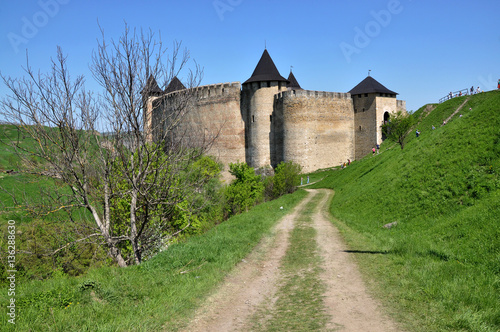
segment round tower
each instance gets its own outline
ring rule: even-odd
[[[263,53],[251,77],[242,84],[242,93],[241,104],[242,115],[245,122],[245,133],[246,161],[252,168],[265,167],[271,165],[271,156],[274,152],[274,147],[273,136],[271,132],[272,124],[272,116],[274,104],[274,97],[277,93],[287,90],[287,80],[281,76],[269,54],[266,48]]]

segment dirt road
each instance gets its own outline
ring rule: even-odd
[[[280,289],[281,281],[287,277],[282,268],[282,261],[287,252],[295,249],[289,246],[291,232],[297,225],[304,212],[305,206],[318,194],[320,199],[314,209],[311,225],[315,230],[316,250],[321,262],[321,272],[318,277],[326,289],[319,302],[327,320],[326,324],[318,330],[327,331],[399,331],[398,326],[381,312],[380,304],[369,294],[363,282],[357,266],[352,260],[337,230],[331,223],[327,205],[334,191],[326,190],[306,190],[310,193],[293,211],[282,219],[275,228],[272,236],[263,240],[256,250],[239,264],[233,273],[227,277],[225,283],[206,302],[197,312],[194,319],[184,331],[242,331],[265,330],[266,322],[256,322],[256,320],[272,320],[273,307],[281,294]],[[267,317],[255,314],[266,306]],[[292,309],[300,311],[300,303]]]

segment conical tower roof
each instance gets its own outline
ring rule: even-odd
[[[286,82],[287,80],[281,76],[269,54],[266,48],[265,49],[251,77],[246,81],[242,84],[254,82],[271,81],[282,81]]]
[[[141,92],[142,94],[153,95],[159,95],[163,93],[163,92],[159,87],[157,83],[157,82],[153,76],[154,75],[150,75],[147,81],[145,86]]]
[[[370,76],[368,76],[352,89],[348,92],[352,95],[368,93],[381,93],[392,94],[396,95],[399,94],[395,92],[388,89],[380,83]]]
[[[294,89],[299,90],[297,89],[302,89],[299,84],[294,75],[292,71],[291,70],[287,80],[289,81],[287,84],[287,88]]]
[[[177,77],[178,76],[174,76],[170,82],[165,90],[165,93],[169,93],[177,91],[186,89],[184,85],[182,83]]]

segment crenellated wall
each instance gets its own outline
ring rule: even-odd
[[[397,112],[398,112],[402,111],[401,112],[405,113],[407,112],[406,107],[406,101],[402,100],[397,100],[396,102]]]
[[[275,151],[273,166],[282,161],[292,161],[301,164],[304,172],[310,172],[318,169],[335,166],[350,159],[354,159],[354,116],[352,102],[349,94],[328,92],[301,90],[292,90],[275,95],[274,111],[272,119],[274,140],[280,148]]]
[[[170,139],[165,133],[177,133],[192,145],[203,144],[211,140],[215,141],[208,152],[225,165],[224,180],[230,180],[231,176],[228,171],[228,163],[246,162],[253,167],[277,166],[281,161],[292,161],[302,165],[304,173],[319,169],[337,166],[349,159],[359,159],[371,153],[371,149],[382,142],[381,126],[386,116],[399,110],[407,111],[405,101],[398,100],[394,97],[372,93],[352,96],[348,93],[302,90],[287,90],[284,82],[272,81],[270,82],[253,82],[242,85],[238,82],[209,85],[178,91],[160,96],[152,96],[146,101],[145,126],[151,126],[145,134],[149,135],[152,131],[153,140]],[[176,114],[175,108],[183,112],[177,116],[171,116]]]
[[[176,132],[184,136],[184,141],[189,141],[191,145],[199,145],[214,141],[207,153],[218,158],[225,166],[223,177],[227,180],[231,178],[228,172],[228,164],[232,162],[245,161],[245,129],[240,110],[240,102],[241,86],[239,82],[201,86],[191,90],[184,90],[171,93],[165,96],[162,106],[156,108],[158,117],[168,117],[168,110],[177,107],[181,108],[185,105],[186,112],[178,119],[170,119],[170,123],[177,121]],[[183,100],[183,96],[189,96]],[[158,122],[160,118],[156,118]]]

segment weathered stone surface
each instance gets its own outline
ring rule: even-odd
[[[371,153],[371,149],[382,142],[381,126],[388,115],[399,110],[407,111],[405,102],[389,96],[373,93],[352,96],[347,93],[341,93],[305,90],[287,90],[285,82],[253,82],[242,85],[238,82],[204,86],[191,90],[177,91],[160,97],[154,96],[146,100],[145,132],[155,140],[161,137],[160,133],[169,129],[167,124],[175,124],[175,130],[185,134],[185,139],[196,145],[214,138],[209,154],[215,156],[227,167],[223,175],[227,181],[231,178],[227,171],[229,163],[243,161],[256,168],[272,165],[274,167],[282,161],[293,161],[300,164],[305,172],[310,172],[318,169],[337,166],[349,159],[354,160]],[[169,115],[177,106],[186,111],[180,119],[169,119]],[[182,99],[187,91],[195,92],[188,100]]]
[[[354,159],[354,127],[352,101],[348,94],[339,94],[302,90],[300,91],[290,91],[277,95],[275,101],[274,123],[273,130],[275,141],[280,148],[276,150],[274,165],[282,161],[292,161],[302,165],[304,172],[308,172],[323,168],[336,166],[348,159]]]

